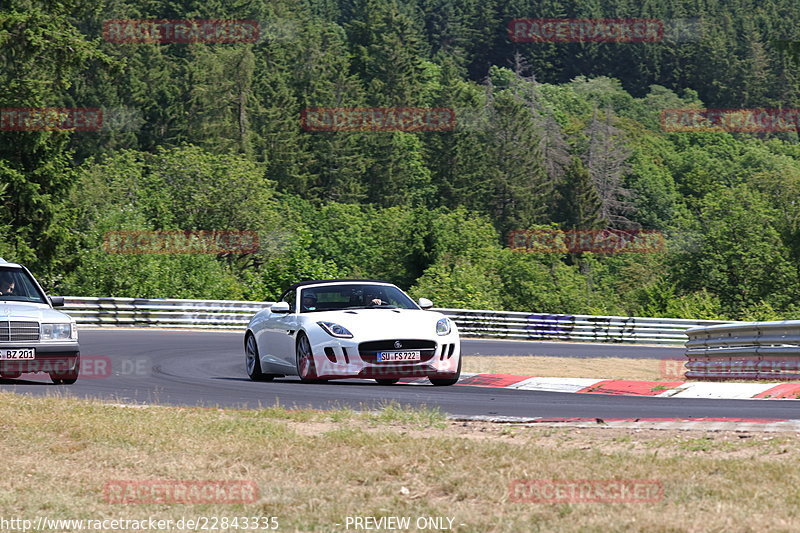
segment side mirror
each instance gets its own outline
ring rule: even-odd
[[[50,302],[53,307],[62,307],[65,305],[64,298],[65,297],[61,297],[51,296],[49,298]]]
[[[270,311],[277,314],[288,313],[290,312],[290,308],[289,303],[285,302],[277,302],[270,307]]]
[[[426,298],[420,298],[418,301],[419,306],[424,310],[429,309],[433,307],[433,305],[432,301]]]

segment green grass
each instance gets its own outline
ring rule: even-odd
[[[398,424],[424,428],[431,427],[442,428],[446,427],[446,415],[437,408],[412,408],[394,403],[389,403],[381,408],[379,412],[369,414],[367,418],[371,423],[386,424]]]
[[[65,398],[35,398],[0,392],[0,517],[99,518],[278,516],[281,531],[343,531],[346,516],[453,517],[455,532],[581,531],[791,531],[800,521],[800,468],[800,443],[796,435],[737,434],[639,430],[529,427],[450,421],[437,409],[414,410],[389,403],[379,412],[288,410],[277,406],[254,410],[186,408],[131,408]],[[664,500],[649,504],[521,503],[511,501],[509,486],[514,479],[569,480],[655,479],[664,485]],[[104,500],[103,486],[112,481],[246,481],[259,487],[256,502],[243,504],[199,503],[118,504]]]

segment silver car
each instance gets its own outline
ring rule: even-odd
[[[27,268],[18,264],[7,262],[0,257],[0,378],[18,378],[24,373],[45,372],[55,384],[73,384],[77,381],[80,365],[80,355],[77,329],[74,319],[53,308],[64,305],[63,297],[48,297]]]

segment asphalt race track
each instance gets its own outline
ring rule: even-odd
[[[88,365],[110,362],[111,372],[96,371],[96,377],[81,377],[76,384],[56,386],[44,377],[34,379],[0,380],[0,390],[35,395],[59,395],[94,398],[115,403],[154,403],[176,405],[255,408],[279,405],[288,407],[375,409],[390,402],[413,406],[438,407],[449,414],[530,417],[663,418],[762,418],[785,419],[798,418],[798,403],[790,401],[770,400],[717,400],[662,398],[526,391],[463,386],[440,387],[413,385],[380,386],[371,381],[350,380],[317,384],[303,384],[293,377],[263,383],[251,382],[245,375],[242,334],[216,332],[102,329],[80,332],[82,358]],[[463,340],[464,354],[528,354],[585,357],[601,353],[616,356],[637,357],[680,356],[681,347],[646,347],[631,345],[597,345],[516,341]]]

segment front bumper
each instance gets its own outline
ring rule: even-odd
[[[43,372],[47,373],[54,372],[59,373],[73,368],[80,352],[78,343],[0,343],[0,349],[35,349],[35,359],[19,360],[0,360],[0,374],[10,374]]]
[[[440,378],[455,375],[458,370],[458,363],[460,359],[460,342],[458,336],[453,334],[433,339],[412,339],[417,341],[431,342],[433,349],[420,349],[422,360],[411,362],[377,362],[374,356],[374,350],[359,349],[362,345],[384,341],[392,342],[396,339],[382,339],[365,342],[358,342],[348,339],[328,339],[312,346],[317,374],[318,378],[329,379],[343,378],[394,379],[416,377],[435,377]],[[408,345],[409,339],[398,339]]]

